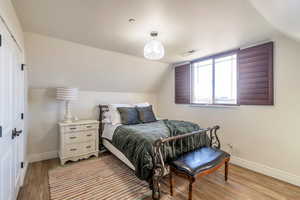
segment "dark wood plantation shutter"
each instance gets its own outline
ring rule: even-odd
[[[274,105],[273,94],[273,41],[268,43],[240,50],[238,54],[238,86],[239,104],[244,105]]]
[[[186,63],[175,67],[175,103],[178,104],[190,104],[191,89],[190,84],[190,77],[191,71],[190,63]]]

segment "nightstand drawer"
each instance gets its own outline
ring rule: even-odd
[[[66,144],[71,144],[75,143],[84,142],[88,141],[95,140],[96,136],[96,133],[92,131],[81,131],[83,132],[78,132],[68,133],[64,135],[64,139]]]
[[[73,132],[75,133],[70,133],[64,134],[64,138],[65,144],[71,144],[81,142],[82,140],[81,135],[83,134],[80,132]]]
[[[63,152],[65,158],[66,157],[71,156],[80,155],[84,153],[82,146],[82,144],[78,143],[77,144],[73,144],[65,145]]]
[[[91,152],[95,152],[96,150],[96,146],[94,141],[90,141],[92,142],[79,143],[66,145],[64,148],[64,155],[65,157],[72,156],[76,156],[86,154]]]
[[[85,125],[81,125],[81,129],[84,130],[91,130],[98,129],[99,125],[98,127],[98,124],[83,124]]]
[[[83,153],[87,153],[94,152],[96,150],[95,143],[96,142],[92,141],[90,142],[82,143],[81,145],[82,151]]]
[[[63,131],[68,132],[72,132],[81,131],[82,130],[82,126],[80,125],[74,125],[72,126],[68,126],[64,127],[65,130]]]
[[[95,141],[96,137],[96,134],[99,134],[95,131],[86,131],[82,132],[82,141]]]

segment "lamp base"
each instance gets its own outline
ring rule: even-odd
[[[71,112],[71,107],[70,109],[71,105],[70,107],[70,101],[66,101],[66,110],[63,122],[66,123],[72,123],[73,122],[72,118],[73,119]]]

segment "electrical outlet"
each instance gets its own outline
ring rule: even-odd
[[[224,143],[222,146],[222,150],[230,154],[230,156],[233,152],[233,144],[229,143]]]
[[[227,144],[228,152],[230,154],[234,153],[233,152],[233,145],[230,143]]]
[[[233,145],[229,143],[226,145],[231,149],[233,149]]]

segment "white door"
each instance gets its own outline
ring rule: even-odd
[[[13,137],[14,155],[14,163],[15,167],[14,176],[15,180],[14,181],[14,186],[17,194],[21,185],[21,163],[23,160],[23,134],[24,126],[22,118],[22,113],[24,113],[24,74],[21,68],[22,64],[21,55],[20,51],[16,48],[14,49],[13,72],[13,98],[12,96],[13,102],[13,129],[14,133],[12,137]]]
[[[20,67],[20,63],[21,53],[2,23],[0,23],[1,44],[0,49],[0,200],[15,200],[20,186],[20,163],[23,158],[22,137],[15,135],[14,138],[12,132],[15,128],[18,131],[23,129],[23,123],[20,117],[24,107],[24,94],[22,91],[22,82],[24,79]]]
[[[13,105],[12,101],[13,79],[13,71],[12,62],[13,53],[11,47],[10,49],[9,37],[2,24],[0,31],[2,39],[1,43],[0,52],[0,71],[1,69],[0,76],[1,86],[0,93],[0,102],[1,110],[0,125],[2,130],[2,134],[0,133],[0,168],[0,200],[12,200],[14,197],[14,162],[14,147],[12,139],[12,132],[13,126],[12,113]]]

